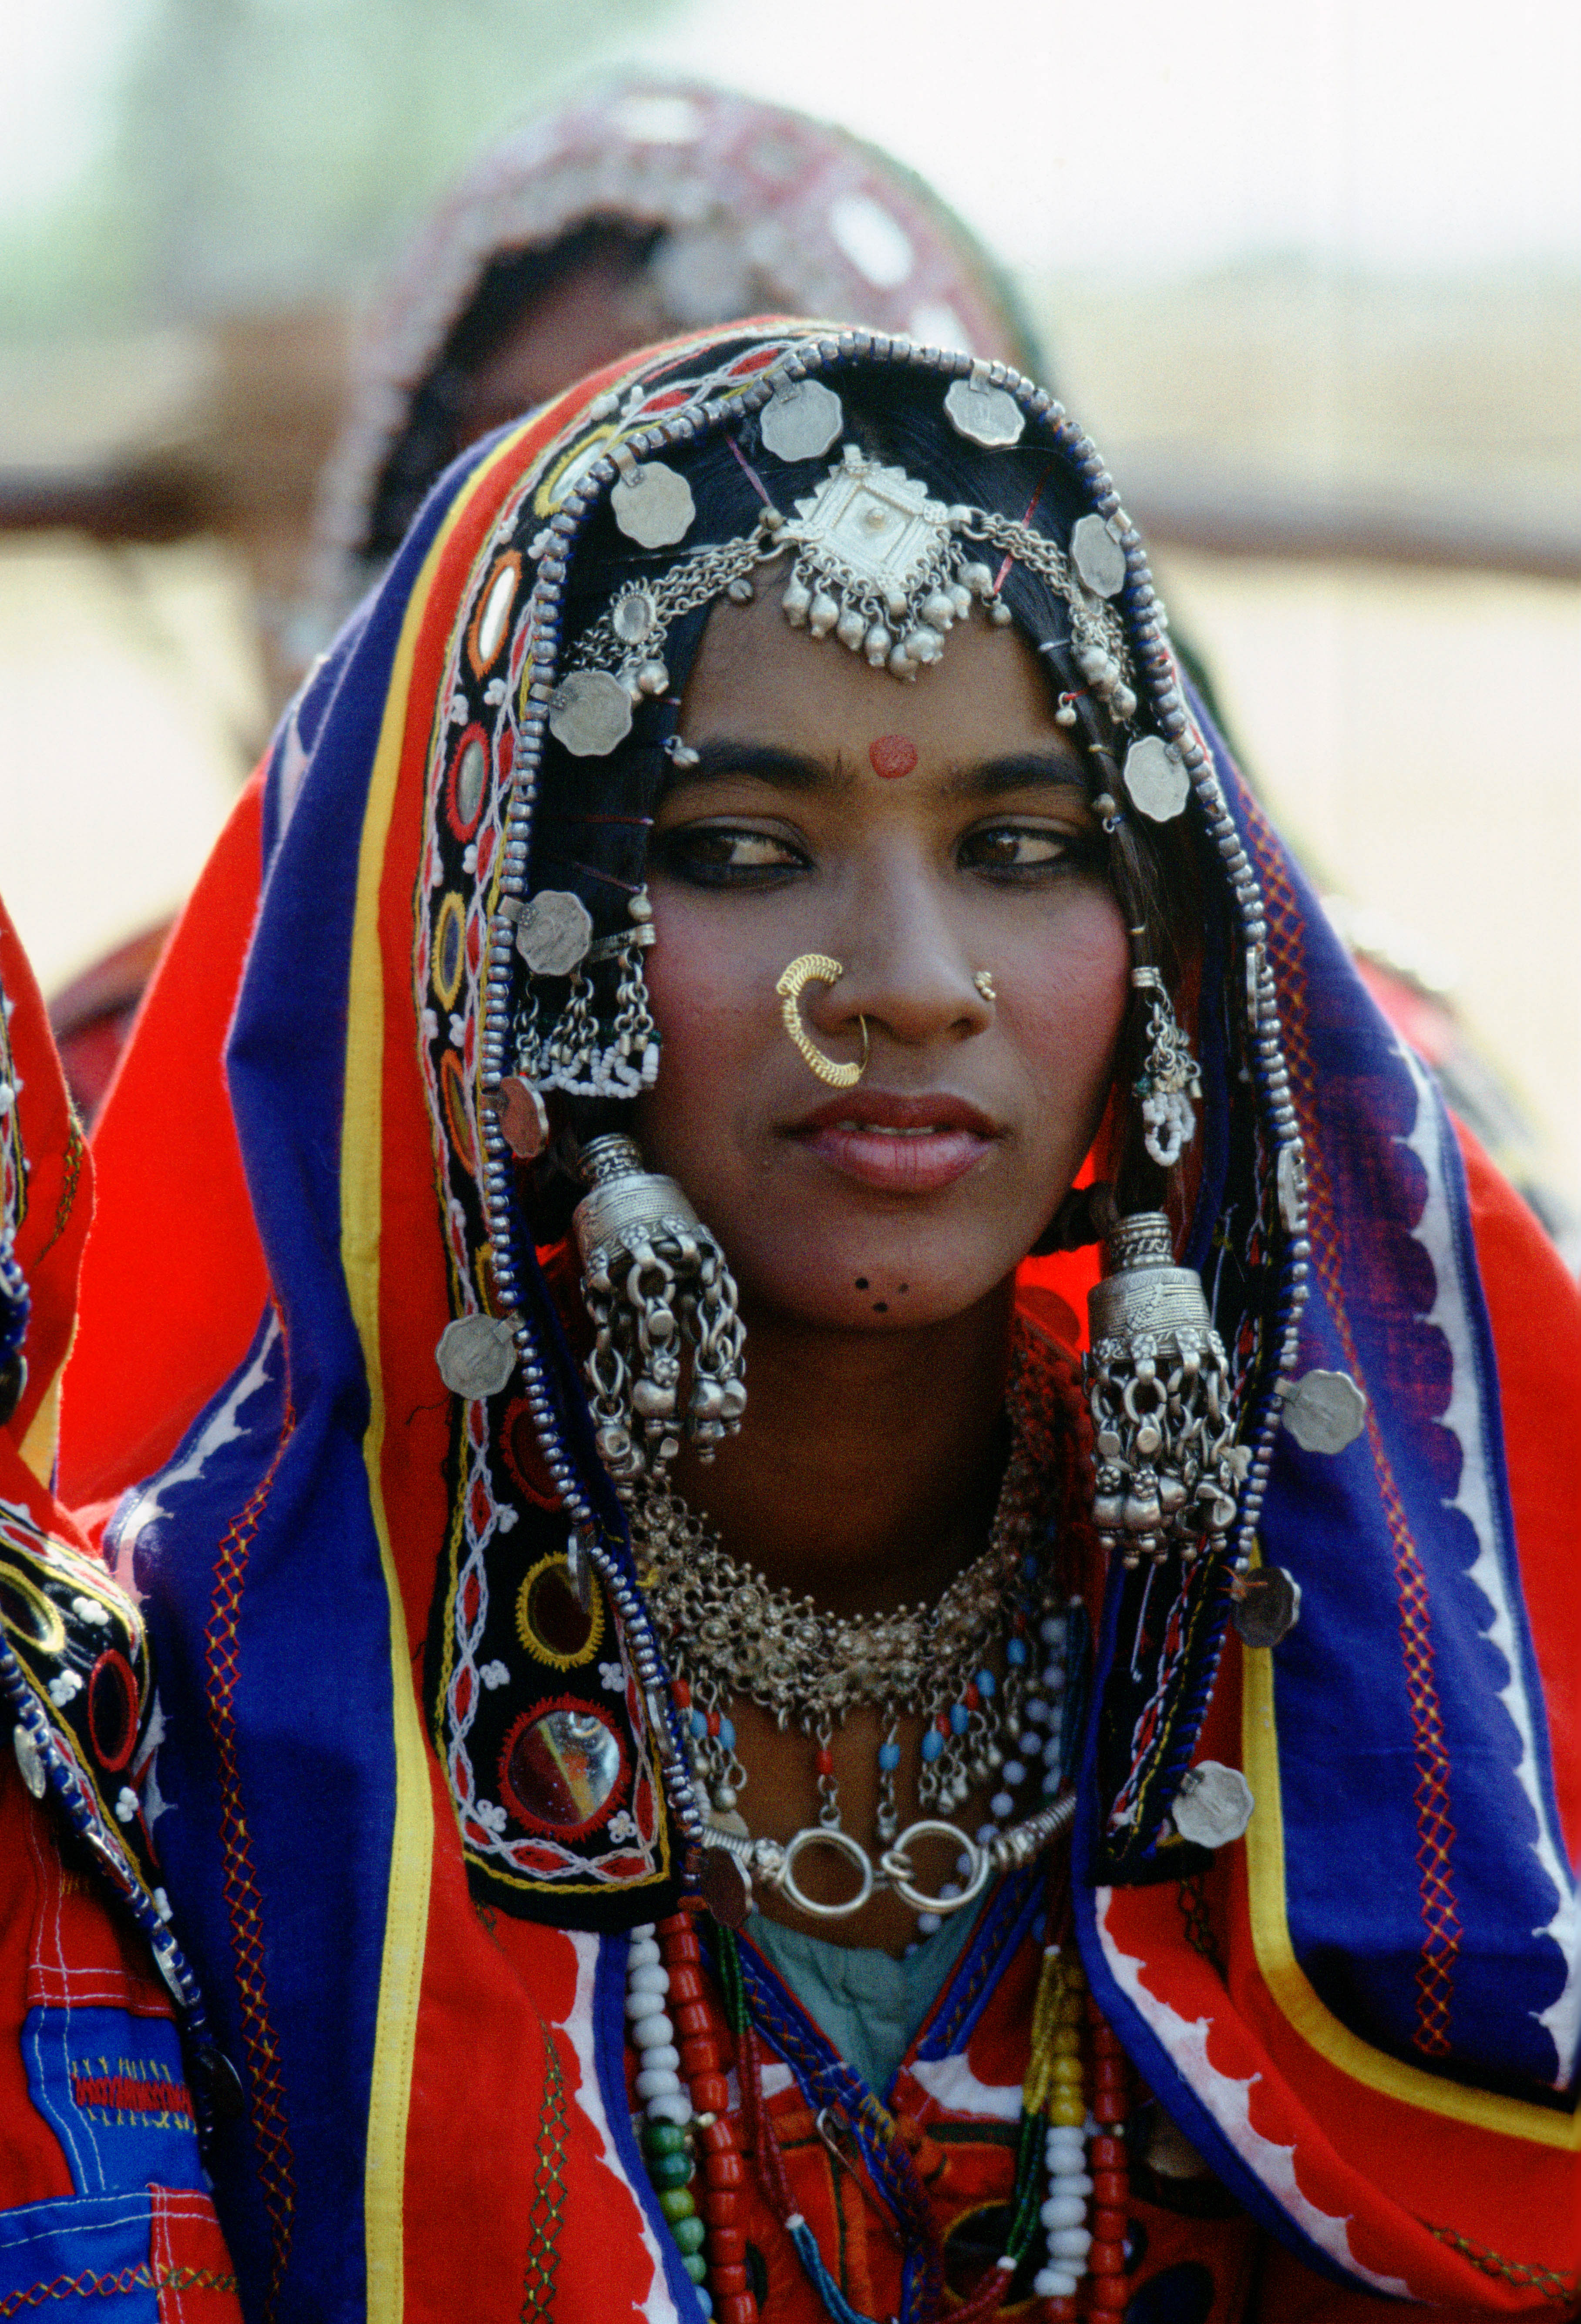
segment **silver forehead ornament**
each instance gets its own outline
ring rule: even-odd
[[[818,381],[788,381],[778,386],[761,414],[760,423],[763,444],[777,457],[788,463],[818,456],[828,451],[840,436],[845,421],[840,396]]]
[[[944,399],[945,413],[958,434],[985,449],[1010,448],[1018,442],[1024,429],[1024,414],[1013,396],[1005,390],[974,377],[954,381]]]
[[[1236,1580],[1231,1610],[1234,1627],[1244,1644],[1253,1648],[1271,1649],[1290,1633],[1299,1619],[1301,1592],[1299,1585],[1285,1569],[1277,1565],[1257,1567]]]
[[[605,669],[587,669],[572,671],[557,686],[550,697],[548,718],[550,732],[567,750],[576,756],[605,756],[615,749],[632,731],[633,704],[629,688]]]
[[[1171,1812],[1176,1829],[1182,1839],[1212,1850],[1240,1839],[1250,1823],[1254,1807],[1253,1796],[1243,1773],[1220,1762],[1207,1760],[1188,1770],[1181,1780]]]
[[[436,1359],[442,1380],[451,1393],[474,1401],[499,1393],[508,1383],[515,1368],[515,1351],[511,1324],[504,1319],[476,1314],[451,1321],[437,1343]]]
[[[610,505],[618,530],[645,549],[673,545],[684,538],[695,520],[696,508],[689,484],[680,473],[661,462],[636,463],[628,454],[619,480],[611,490]]]
[[[1103,519],[1092,518],[1109,550],[1092,537],[1084,554],[1095,581],[1089,586],[1063,548],[1023,521],[967,505],[948,505],[931,497],[925,484],[847,444],[839,461],[790,516],[768,504],[751,534],[695,549],[659,575],[626,588],[573,648],[573,668],[550,697],[549,724],[558,739],[578,755],[606,755],[630,733],[632,704],[669,691],[669,673],[661,658],[670,629],[682,616],[723,596],[749,601],[757,568],[791,557],[781,602],[788,622],[818,638],[830,635],[899,678],[910,679],[940,658],[945,636],[979,602],[1000,625],[1012,618],[1001,598],[994,566],[1011,558],[1038,575],[1069,610],[1071,653],[1086,686],[1123,724],[1138,709],[1124,624],[1113,604],[1114,558],[1124,558]],[[841,400],[818,382],[782,383],[763,408],[763,440],[775,456],[801,460],[832,440]],[[1008,445],[1021,434],[1023,415],[1005,390],[958,380],[953,424],[977,441]],[[675,475],[654,462],[643,469],[625,454],[615,517],[625,530],[637,478]]]
[[[1085,586],[1105,600],[1116,595],[1123,586],[1127,569],[1124,551],[1110,523],[1094,512],[1079,520],[1072,529],[1069,546],[1073,563]]]
[[[1366,1424],[1367,1399],[1356,1382],[1345,1372],[1317,1370],[1308,1372],[1287,1391],[1282,1416],[1284,1424],[1304,1451],[1330,1455],[1343,1452],[1361,1434]]]
[[[1152,821],[1170,821],[1184,809],[1190,793],[1190,779],[1179,752],[1156,736],[1144,736],[1131,744],[1123,768],[1124,785],[1135,807]]]
[[[594,932],[592,918],[582,900],[570,890],[540,890],[522,908],[517,927],[516,949],[531,971],[538,976],[568,977],[585,958],[592,944]]]

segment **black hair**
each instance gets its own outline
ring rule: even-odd
[[[526,318],[534,304],[585,266],[622,260],[635,276],[646,268],[662,230],[639,228],[616,217],[593,217],[552,243],[504,252],[491,261],[428,372],[411,394],[401,429],[378,472],[357,556],[369,568],[382,568],[398,549],[432,484],[461,448],[467,403],[476,376]]]
[[[999,593],[1016,626],[1039,653],[1053,693],[1076,711],[1072,737],[1086,767],[1089,797],[1109,835],[1109,874],[1133,939],[1133,959],[1159,967],[1187,1022],[1200,979],[1206,895],[1194,818],[1160,825],[1143,820],[1127,804],[1121,770],[1126,747],[1147,719],[1146,708],[1123,730],[1086,684],[1072,654],[1069,607],[1028,565],[1009,562]],[[574,757],[553,741],[546,747],[533,844],[532,886],[571,889],[583,899],[601,936],[625,927],[627,899],[644,880],[648,827],[670,773],[665,745],[677,730],[682,693],[713,604],[675,621],[662,648],[670,684],[665,696],[638,705],[629,741],[606,759]],[[957,436],[943,415],[940,375],[895,367],[839,374],[844,442],[926,481],[930,494],[948,505],[966,503],[1026,523],[1064,548],[1076,521],[1091,512],[1091,498],[1068,460],[1045,441],[988,451]],[[750,535],[768,498],[787,514],[826,477],[837,451],[787,464],[764,447],[755,413],[727,431],[663,455],[687,475],[698,512],[682,545],[643,552],[620,532],[606,500],[573,551],[562,624],[561,671],[570,666],[577,644],[623,590],[655,578],[698,547]],[[1167,1197],[1166,1176],[1144,1154],[1135,1105],[1118,1108],[1111,1166],[1122,1211],[1159,1206]],[[1133,993],[1115,1063],[1118,1086],[1135,1082],[1146,1054],[1147,996]],[[569,1119],[582,1139],[615,1124],[619,1110],[574,1100]],[[985,547],[982,558],[997,570],[1001,553]],[[941,676],[925,669],[917,683],[938,685]]]

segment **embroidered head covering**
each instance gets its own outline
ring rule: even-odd
[[[1204,1153],[1178,1245],[1199,1270],[1231,1363],[1251,1474],[1232,1551],[1282,1567],[1301,1589],[1301,1620],[1276,1649],[1240,1648],[1225,1560],[1093,1578],[1102,1618],[1077,1831],[1078,1921],[1092,1982],[1160,2098],[1244,2202],[1314,2262],[1417,2298],[1474,2299],[1501,2250],[1551,2270],[1567,2260],[1581,1945],[1569,1857],[1577,1777],[1549,1745],[1568,1715],[1562,1553],[1575,1536],[1567,1450],[1581,1423],[1577,1298],[1537,1230],[1460,1145],[1427,1074],[1382,1023],[1283,848],[1180,684],[1140,546],[1095,451],[1055,403],[1013,374],[865,333],[789,325],[709,332],[615,366],[457,467],[276,742],[261,807],[263,890],[226,1052],[228,1114],[253,1238],[223,1241],[189,1204],[180,1247],[142,1251],[138,1356],[184,1434],[121,1506],[113,1537],[144,1591],[166,1711],[169,1885],[259,2107],[251,2150],[225,2163],[234,2237],[287,2280],[323,2286],[422,2273],[472,2140],[452,2048],[546,2084],[522,1992],[575,2052],[581,2110],[615,2144],[566,2168],[579,2188],[632,2173],[615,2130],[624,2103],[588,1933],[650,1919],[678,1892],[694,1810],[618,1504],[596,1456],[576,1350],[492,1101],[527,973],[515,941],[523,902],[566,876],[548,860],[575,802],[576,771],[550,717],[590,622],[622,576],[609,510],[636,465],[698,475],[726,438],[763,475],[764,411],[791,386],[905,410],[922,480],[958,440],[944,405],[958,387],[1000,397],[1049,475],[1043,537],[1057,546],[1095,520],[1118,555],[1115,649],[1138,696],[1115,742],[1153,746],[1198,885]],[[159,1314],[167,1275],[205,1279],[234,1334],[255,1258],[268,1276],[265,1316],[224,1382],[185,1356]],[[1182,1777],[1204,1756],[1244,1766],[1257,1803],[1246,1840],[1211,1854],[1174,1823]],[[1281,1425],[1290,1387],[1311,1372],[1347,1374],[1365,1397],[1364,1426],[1336,1452]],[[156,992],[122,1085],[157,1143],[162,1106],[188,1104]],[[647,779],[665,714],[633,707],[631,756],[594,753],[587,792]],[[1181,1882],[1228,1883],[1229,1959],[1194,1950]],[[88,1317],[69,1468],[81,1462],[114,1336]],[[434,1351],[463,1322],[496,1351],[467,1394],[447,1392]],[[566,1588],[569,1526],[597,1556],[592,1612]],[[130,1411],[124,1442],[97,1448],[100,1483],[136,1477]],[[172,959],[199,958],[220,932],[196,912]],[[107,1218],[106,1250],[137,1247]]]

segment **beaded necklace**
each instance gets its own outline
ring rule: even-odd
[[[950,2310],[951,2324],[985,2324],[1000,2310],[1041,2228],[1046,2254],[1031,2286],[1046,2324],[1117,2314],[1125,2305],[1128,2174],[1123,2126],[1128,2108],[1128,2067],[1121,2046],[1091,1998],[1069,1940],[1045,1943],[1034,2009],[1005,2248],[974,2292]],[[757,2324],[758,2308],[748,2273],[741,2210],[748,2164],[727,2114],[722,2053],[704,1994],[700,1939],[684,1913],[633,1934],[628,1970],[628,2030],[640,2055],[641,2146],[660,2203],[705,2313],[724,2324]],[[762,2050],[752,1996],[761,1978],[744,1960],[733,1931],[718,1932],[718,1973],[726,2024],[734,2041],[745,2142],[762,2194],[784,2229],[833,2324],[875,2324],[848,2302],[795,2203],[763,2094]],[[943,2259],[923,2189],[881,2105],[836,2067],[834,2103],[855,2134],[869,2172],[907,2238],[901,2324],[931,2324],[942,2300]]]

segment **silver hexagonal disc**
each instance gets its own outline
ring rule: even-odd
[[[958,434],[984,448],[1005,448],[1018,442],[1024,429],[1025,416],[1012,394],[1002,388],[964,378],[954,381],[944,398],[945,413]]]
[[[593,939],[593,922],[583,901],[571,891],[545,890],[533,896],[522,908],[517,926],[516,949],[534,975],[569,976],[587,954]]]
[[[442,1380],[449,1392],[474,1401],[497,1393],[507,1385],[515,1368],[516,1357],[511,1325],[506,1320],[479,1314],[450,1322],[437,1344],[436,1358]]]
[[[550,696],[548,721],[551,733],[575,756],[607,755],[631,733],[633,708],[627,689],[607,671],[584,670],[572,673],[560,681]]]
[[[790,462],[822,456],[837,442],[844,425],[843,405],[837,393],[818,381],[786,381],[778,386],[763,410],[760,423],[763,446],[779,458]]]
[[[1360,1434],[1366,1423],[1367,1403],[1364,1394],[1348,1373],[1315,1369],[1301,1379],[1284,1404],[1283,1423],[1304,1450],[1331,1455],[1342,1452]]]
[[[1130,745],[1123,768],[1124,786],[1137,809],[1151,819],[1160,822],[1173,819],[1185,808],[1190,789],[1189,777],[1179,752],[1158,736],[1145,736]]]
[[[1216,1761],[1204,1761],[1188,1771],[1182,1780],[1171,1812],[1175,1825],[1182,1839],[1214,1850],[1240,1838],[1249,1825],[1254,1806],[1253,1796],[1242,1772]]]
[[[1295,1627],[1299,1615],[1300,1593],[1299,1586],[1281,1566],[1264,1566],[1248,1572],[1239,1584],[1240,1594],[1233,1600],[1231,1611],[1234,1627],[1244,1644],[1253,1648],[1271,1649]]]
[[[613,487],[609,503],[619,530],[643,548],[652,549],[678,543],[692,526],[696,512],[692,492],[684,475],[662,463],[652,460],[636,466]]]
[[[1082,583],[1096,595],[1105,599],[1118,594],[1127,576],[1124,551],[1105,520],[1093,512],[1078,521],[1070,533],[1070,553]]]

